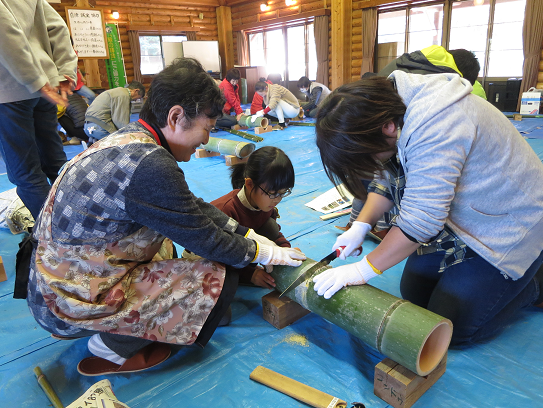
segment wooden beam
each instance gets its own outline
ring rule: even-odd
[[[331,89],[334,89],[342,85],[351,81],[351,71],[352,19],[352,2],[349,0],[332,0],[331,27]]]
[[[299,13],[284,17],[271,19],[255,23],[252,23],[241,25],[231,27],[233,31],[237,31],[248,30],[266,27],[266,28],[270,28],[275,25],[281,26],[286,23],[291,23],[301,21],[319,16],[331,14],[330,9],[320,9],[312,11]]]
[[[216,8],[217,20],[217,25],[219,48],[219,52],[222,62],[221,67],[223,78],[228,70],[234,67],[234,58],[233,35],[232,25],[231,8],[226,6],[221,6]]]
[[[129,24],[127,26],[127,30],[131,30],[141,32],[163,33],[164,34],[178,33],[184,31],[199,31],[202,29],[199,27],[182,26],[170,25],[141,25]]]

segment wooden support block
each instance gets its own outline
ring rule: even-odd
[[[7,281],[7,277],[4,266],[3,261],[0,255],[0,282],[2,282]]]
[[[219,156],[222,155],[218,152],[208,151],[204,149],[196,149],[195,156],[197,158],[201,158],[210,157]]]
[[[522,115],[520,114],[513,114],[513,117],[514,121],[522,121]]]
[[[442,376],[446,369],[446,362],[447,356],[445,355],[443,359],[433,371],[429,375],[422,377],[417,375],[401,365],[387,358],[375,366],[374,389],[374,394],[395,408],[409,408]]]
[[[292,300],[287,297],[279,298],[279,292],[274,291],[262,297],[263,314],[263,318],[279,330],[293,323],[310,312]]]
[[[225,158],[225,163],[227,166],[231,166],[239,163],[246,162],[247,162],[249,156],[246,157],[242,159],[234,155],[226,155]]]
[[[255,127],[255,132],[256,134],[260,134],[270,132],[273,130],[271,125],[268,125],[268,126],[264,128],[265,127]]]
[[[244,131],[242,130],[247,130],[250,128],[246,126],[242,126],[237,124],[233,126],[230,128],[233,130],[241,131],[240,130]]]

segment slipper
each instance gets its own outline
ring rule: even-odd
[[[155,366],[163,362],[170,356],[171,352],[169,345],[165,343],[155,342],[143,348],[135,355],[127,360],[121,365],[113,363],[108,360],[98,357],[92,357],[86,358],[80,361],[77,367],[79,373],[86,376],[94,376],[111,374],[128,373],[142,371]]]

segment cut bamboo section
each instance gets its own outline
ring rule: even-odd
[[[283,393],[316,408],[345,408],[347,402],[328,394],[278,373],[266,368],[262,366],[258,366],[250,375],[251,379]]]
[[[242,142],[226,139],[210,137],[208,143],[202,146],[203,149],[213,152],[217,152],[223,155],[232,155],[238,158],[242,159],[249,156],[255,149],[255,144],[246,142]]]
[[[253,117],[249,115],[242,115],[238,121],[239,125],[251,128],[258,127],[267,127],[269,122],[267,118],[263,117],[257,117],[254,122],[250,119]]]
[[[37,366],[33,370],[37,378],[37,381],[40,386],[52,404],[53,408],[63,408],[64,406],[61,401],[44,374],[39,366]]]
[[[421,376],[427,375],[435,369],[446,353],[452,336],[452,323],[448,319],[378,289],[370,285],[352,286],[344,288],[336,293],[331,299],[327,300],[316,294],[312,277],[330,268],[328,265],[318,269],[300,285],[286,293],[288,297],[297,302],[306,309],[317,314],[359,338],[386,356]],[[318,262],[307,258],[300,267],[274,266],[272,274],[276,284],[276,290],[282,292],[299,276]]]
[[[251,140],[255,142],[260,142],[264,140],[262,137],[245,132],[231,129],[223,127],[218,128],[227,132],[241,137],[247,139]],[[256,130],[260,129],[256,127],[255,133],[257,133]]]

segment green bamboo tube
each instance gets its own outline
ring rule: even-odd
[[[250,155],[255,149],[255,145],[252,143],[235,141],[233,140],[210,137],[208,143],[202,146],[206,150],[220,153],[223,155],[234,155],[239,158],[242,159]]]
[[[233,129],[225,128],[220,127],[220,129],[243,138],[251,140],[255,142],[259,142],[264,140],[265,139],[257,135],[253,135],[246,132],[234,130]]]
[[[264,117],[257,117],[254,122],[251,120],[252,116],[248,115],[242,115],[238,121],[239,126],[251,127],[249,128],[256,127],[267,127],[269,123],[268,119]]]
[[[316,294],[312,277],[332,267],[324,266],[316,270],[304,283],[284,294],[302,306],[349,332],[391,359],[421,376],[427,375],[435,369],[446,353],[452,336],[452,323],[448,319],[378,289],[370,285],[352,286],[344,288],[327,300]],[[274,266],[272,274],[276,284],[276,290],[282,292],[301,274],[318,263],[308,258],[300,267]]]
[[[537,115],[539,114],[534,115],[522,114],[520,115],[524,118],[543,118],[543,115]],[[514,114],[506,114],[505,116],[508,118],[514,118]]]
[[[52,404],[54,408],[64,408],[64,406],[60,400],[44,374],[39,366],[37,366],[33,370],[37,378],[38,383],[41,387],[48,398]]]
[[[287,124],[290,126],[303,126],[314,127],[315,125],[315,123],[311,122],[305,122],[291,121]]]

